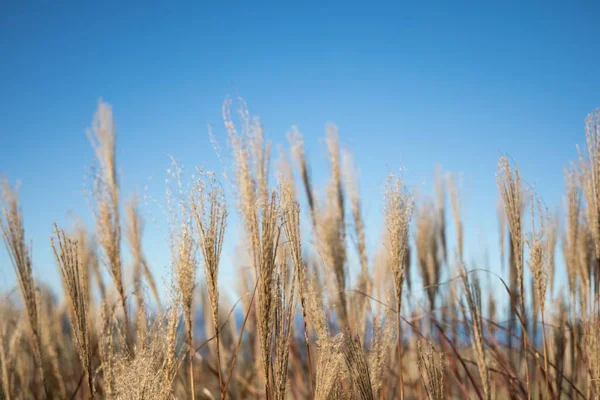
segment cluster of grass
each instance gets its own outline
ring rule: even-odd
[[[289,150],[282,150],[275,174],[271,169],[271,147],[264,137],[260,120],[251,117],[242,102],[239,125],[234,124],[227,101],[222,109],[232,158],[230,179],[235,195],[229,204],[216,174],[200,170],[193,188],[171,204],[170,239],[172,278],[168,299],[161,299],[142,247],[143,222],[136,198],[122,204],[116,166],[116,130],[110,106],[101,102],[89,133],[98,166],[92,193],[96,225],[92,233],[79,225],[68,231],[56,225],[51,241],[64,292],[59,303],[34,277],[32,247],[25,234],[18,194],[5,180],[2,191],[1,234],[16,275],[20,301],[10,294],[0,303],[0,397],[7,399],[32,398],[116,398],[120,399],[217,398],[411,399],[478,398],[600,398],[600,109],[586,119],[587,147],[565,172],[564,223],[551,216],[541,199],[522,182],[518,167],[502,156],[498,162],[500,248],[509,265],[506,278],[483,268],[467,269],[459,183],[453,175],[437,174],[435,199],[415,195],[398,175],[391,174],[386,181],[382,211],[385,223],[377,253],[368,254],[362,208],[352,157],[340,147],[335,127],[328,126],[326,140],[330,168],[328,182],[317,196],[300,133],[290,136]],[[220,262],[230,208],[235,208],[243,230],[242,247],[250,269],[240,269],[240,298],[232,308],[219,292]],[[482,300],[481,275],[494,280],[507,296],[508,323],[501,323],[494,294]],[[549,302],[555,279],[555,254],[563,256],[568,285],[565,294]],[[406,292],[414,289],[411,273],[420,273],[427,306],[419,313]],[[203,334],[198,333],[195,319],[204,315]],[[130,262],[123,262],[126,242]],[[447,248],[452,234],[456,248]]]

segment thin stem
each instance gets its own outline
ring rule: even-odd
[[[241,344],[246,324],[250,314],[255,297],[258,285],[258,280],[257,280],[251,299],[250,304],[246,313],[244,320],[242,324],[235,351],[233,355],[229,372],[225,382],[225,384],[223,396],[223,400],[225,400],[227,396],[228,391],[228,387],[235,367],[235,363]]]
[[[526,379],[527,397],[528,400],[531,400],[530,375],[529,368],[529,361],[527,355],[526,349],[528,344],[527,336],[527,329],[524,321],[521,321],[523,334],[522,339],[522,349],[525,354]],[[520,291],[520,312],[524,319],[525,315],[524,292],[523,280],[521,278]]]
[[[223,394],[223,390],[224,386],[223,387],[222,372],[221,363],[220,342],[220,331],[219,327],[215,324],[216,347],[217,357],[217,365],[218,373],[219,385],[221,396],[222,398]]]
[[[544,360],[544,364],[547,394],[548,398],[549,398],[551,390],[550,385],[549,375],[548,360],[547,339],[545,322],[544,315],[544,309],[541,310],[542,326],[543,342]],[[560,388],[556,388],[559,390],[560,392]]]
[[[401,321],[401,316],[398,307],[397,318],[398,341],[397,345],[398,359],[398,378],[400,386],[400,400],[404,400],[404,388],[402,358],[402,344]]]
[[[188,324],[188,335],[189,363],[189,374],[191,394],[191,398],[195,400],[195,386],[194,379],[193,364],[194,356],[195,352],[193,346],[193,332],[191,324],[191,318]]]

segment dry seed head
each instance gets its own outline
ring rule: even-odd
[[[556,314],[556,319],[553,323],[554,327],[552,330],[553,333],[551,337],[552,360],[557,372],[555,375],[555,390],[560,390],[565,371],[564,368],[565,360],[569,341],[568,334],[569,318],[567,305],[564,299],[560,297],[558,305],[558,311]]]
[[[544,311],[548,277],[549,260],[548,247],[548,231],[550,222],[545,209],[539,200],[537,202],[537,212],[538,222],[536,230],[535,214],[533,206],[534,202],[532,198],[532,233],[527,243],[529,250],[529,256],[528,265],[533,275],[537,301],[542,312]]]
[[[439,290],[437,284],[439,283],[441,270],[440,249],[438,237],[439,227],[438,218],[434,207],[432,203],[427,201],[417,210],[416,219],[416,235],[415,239],[419,269],[428,295],[430,309],[435,308],[435,302],[436,294]]]
[[[96,222],[98,234],[98,240],[104,250],[112,277],[118,290],[122,292],[122,285],[120,255],[119,198],[119,190],[116,171],[116,130],[111,107],[108,103],[99,101],[98,108],[93,120],[92,126],[87,132],[88,138],[95,152],[99,168],[98,174],[94,183],[94,199],[96,203]]]
[[[464,255],[463,251],[464,251],[463,227],[460,213],[461,213],[460,195],[456,177],[449,175],[447,184],[449,189],[452,209],[452,213],[455,226],[457,241],[458,252],[459,256],[459,260],[463,260]]]
[[[595,253],[592,235],[589,230],[586,224],[580,222],[579,229],[579,233],[577,241],[577,270],[579,281],[579,294],[581,306],[581,312],[588,312],[588,305],[591,305],[590,300],[592,285],[592,265]]]
[[[578,180],[576,167],[573,164],[570,169],[565,169],[564,173],[565,177],[566,196],[563,202],[564,206],[564,212],[566,216],[566,231],[563,235],[562,242],[562,251],[565,261],[569,285],[569,290],[574,298],[576,289],[577,267],[578,263],[577,259],[578,245],[577,241],[580,234],[579,229],[581,210],[581,192],[578,186]]]
[[[441,259],[445,262],[447,262],[447,252],[446,229],[446,217],[445,219],[446,211],[446,189],[441,167],[439,165],[436,169],[435,185],[437,214],[438,230],[438,238],[440,243]]]
[[[94,393],[93,381],[91,342],[88,317],[90,308],[87,270],[80,257],[81,251],[78,244],[73,238],[69,237],[55,224],[55,234],[52,240],[52,246],[56,261],[59,267],[63,284],[66,294],[69,299],[71,325],[74,333],[77,352],[79,356],[85,371],[89,378],[88,384],[91,393]]]
[[[297,127],[293,127],[289,139],[292,149],[292,154],[296,161],[299,169],[306,195],[312,222],[314,227],[316,224],[315,208],[316,210],[315,197],[313,191],[309,168],[304,148],[303,138]]]
[[[522,311],[524,306],[523,255],[523,245],[522,214],[524,203],[520,173],[516,166],[513,174],[508,159],[503,155],[498,162],[498,170],[497,181],[508,223],[517,276],[517,284],[519,288],[521,307]]]
[[[444,372],[445,368],[444,353],[436,351],[432,343],[428,341],[428,349],[424,350],[421,339],[417,342],[419,358],[417,360],[417,366],[424,384],[429,400],[441,400],[445,399],[444,384]]]
[[[258,315],[258,328],[263,366],[263,371],[265,375],[268,391],[271,366],[271,357],[274,323],[276,304],[276,257],[278,249],[280,232],[278,224],[279,214],[278,208],[279,199],[274,191],[263,216],[260,238],[260,247],[256,253],[259,255],[259,263],[255,266],[258,270],[257,317]]]
[[[341,326],[347,327],[349,322],[346,298],[346,287],[348,274],[347,269],[346,238],[344,203],[344,192],[342,186],[339,143],[335,126],[330,125],[326,127],[327,135],[326,139],[331,167],[331,175],[326,190],[326,198],[322,208],[318,212],[315,229],[318,253],[322,256],[326,273],[333,277],[335,285],[333,294],[336,300],[336,308]]]
[[[596,258],[600,258],[600,109],[596,109],[594,113],[589,114],[585,121],[585,125],[587,146],[587,154],[584,156],[580,150],[579,155],[581,176],[580,177],[583,194],[587,205],[585,211],[589,228],[594,241],[595,252]]]
[[[371,380],[368,362],[360,343],[360,339],[357,336],[351,337],[346,334],[343,349],[344,358],[346,362],[346,366],[349,372],[350,378],[358,398],[362,400],[370,400],[374,399],[373,390],[371,384]]]
[[[344,357],[341,350],[342,342],[344,338],[343,334],[339,334],[334,337],[327,336],[319,341],[318,361],[317,362],[315,392],[314,396],[315,400],[328,400],[332,397],[334,390],[344,373]]]
[[[167,315],[167,319],[160,317],[150,328],[147,339],[145,343],[138,344],[135,356],[131,357],[128,353],[119,353],[115,356],[113,373],[115,397],[121,399],[165,399],[172,398],[172,384],[176,375],[177,356],[169,353],[172,349],[171,341],[172,317]]]
[[[133,262],[133,276],[134,292],[138,301],[138,311],[144,308],[144,299],[142,291],[142,279],[144,258],[142,252],[142,241],[143,221],[137,209],[138,200],[133,196],[126,205],[126,237],[131,250]]]
[[[42,362],[42,348],[36,288],[32,267],[31,248],[26,244],[25,233],[22,214],[19,204],[19,199],[17,193],[10,186],[7,180],[3,178],[1,198],[2,212],[0,215],[0,225],[2,236],[9,258],[12,263],[26,310],[29,324],[33,337],[33,341],[32,345],[41,378],[44,379],[44,374]]]
[[[393,349],[391,347],[395,341],[395,326],[394,321],[396,314],[389,308],[384,312],[380,319],[377,315],[373,317],[373,337],[368,359],[371,382],[371,386],[375,395],[379,392],[384,380],[384,374],[388,366]]]
[[[385,193],[385,205],[384,209],[387,232],[388,248],[388,261],[393,273],[394,279],[394,284],[398,313],[401,307],[402,288],[405,276],[405,273],[409,266],[406,262],[409,248],[409,228],[413,205],[413,200],[410,194],[406,189],[403,182],[398,176],[391,174],[387,177]]]
[[[366,242],[364,222],[362,215],[360,197],[358,185],[358,178],[359,172],[349,151],[342,151],[342,158],[344,183],[350,202],[351,210],[354,223],[354,241],[356,245],[360,262],[360,275],[359,273],[356,289],[363,293],[355,293],[352,299],[353,305],[351,326],[360,326],[360,332],[364,332],[366,328],[366,319],[365,314],[367,310],[368,302],[364,294],[370,295],[371,289],[371,282]]]
[[[193,294],[195,287],[196,269],[197,267],[195,254],[196,250],[192,237],[189,226],[182,224],[179,236],[176,240],[178,241],[177,245],[172,256],[176,274],[180,298],[188,331],[192,329],[191,325],[193,300]]]
[[[490,384],[490,375],[486,360],[485,345],[484,339],[481,297],[481,289],[477,277],[470,279],[468,274],[463,264],[462,268],[463,288],[471,318],[471,324],[467,324],[468,331],[474,352],[476,356],[476,361],[486,400],[490,400],[492,395]]]
[[[326,313],[324,301],[320,283],[315,276],[309,276],[307,280],[306,290],[307,294],[306,296],[307,302],[307,312],[314,330],[315,330],[319,341],[326,340],[329,336],[328,326],[327,324]]]
[[[219,266],[227,220],[227,209],[224,194],[213,173],[208,173],[198,170],[200,176],[195,193],[192,197],[191,203],[192,213],[196,222],[199,239],[199,245],[204,261],[205,279],[212,310],[212,314],[214,326],[218,328],[218,304],[219,300],[218,283]]]
[[[593,315],[587,320],[583,321],[584,342],[585,350],[585,359],[587,363],[590,381],[590,385],[594,399],[600,399],[600,333],[599,320],[597,315]]]

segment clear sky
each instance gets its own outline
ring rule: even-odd
[[[144,187],[160,201],[170,153],[191,172],[196,164],[219,170],[219,164],[208,139],[207,124],[214,124],[216,137],[225,141],[220,108],[226,95],[242,95],[249,103],[251,112],[261,117],[269,138],[281,144],[290,125],[298,125],[305,136],[309,154],[315,165],[324,165],[323,128],[326,122],[335,122],[340,128],[341,143],[353,151],[361,172],[370,242],[377,243],[385,174],[403,167],[408,182],[429,192],[436,163],[448,171],[464,173],[467,241],[472,256],[481,256],[484,242],[497,255],[496,189],[495,174],[497,158],[505,152],[518,162],[524,175],[553,210],[559,209],[563,188],[562,168],[576,157],[575,144],[584,142],[584,117],[600,104],[600,6],[592,2],[451,2],[390,3],[272,2],[198,2],[194,5],[156,6],[149,3],[126,7],[119,2],[60,2],[6,2],[0,14],[0,169],[11,181],[22,180],[21,197],[28,237],[32,238],[36,274],[58,289],[60,284],[48,241],[54,220],[68,227],[74,213],[90,222],[90,212],[83,195],[84,175],[94,156],[85,135],[100,97],[112,104],[118,127],[118,167],[125,199],[131,192],[144,193]],[[158,277],[166,276],[168,257],[164,222],[160,226],[148,219],[146,233],[146,252]],[[15,284],[13,273],[3,248],[0,252],[0,290]],[[228,266],[235,255],[229,246],[223,272],[224,286],[236,280],[234,270]]]

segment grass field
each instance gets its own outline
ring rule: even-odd
[[[499,205],[500,252],[507,265],[504,276],[472,264],[465,250],[459,179],[438,171],[433,199],[414,193],[400,175],[388,175],[380,207],[385,221],[378,251],[368,252],[360,193],[350,153],[340,147],[335,127],[328,127],[325,140],[330,164],[328,181],[324,188],[315,188],[301,135],[296,133],[275,163],[259,121],[243,110],[235,124],[226,101],[223,113],[232,163],[227,184],[210,171],[198,170],[193,188],[174,204],[170,226],[172,280],[163,297],[159,296],[161,281],[152,275],[142,244],[143,222],[137,200],[125,201],[120,189],[116,161],[116,130],[110,105],[100,102],[89,133],[97,165],[91,196],[95,220],[94,228],[56,226],[51,241],[64,293],[54,297],[36,277],[32,247],[22,224],[29,210],[22,210],[16,189],[5,179],[1,195],[1,234],[17,279],[16,290],[3,295],[0,305],[0,399],[64,399],[101,398],[133,399],[246,398],[285,399],[411,399],[600,398],[600,109],[588,117],[579,158],[564,170],[564,210],[558,218],[522,179],[516,161],[503,157],[496,161]],[[239,270],[239,300],[219,291],[219,272],[227,222],[237,217],[244,234],[240,244],[251,268]],[[557,275],[569,277],[565,292],[557,298],[551,296]],[[406,291],[423,289],[426,308],[414,306]],[[482,291],[481,280],[493,280],[497,293]],[[415,289],[411,273],[418,273],[423,286]],[[226,195],[225,185],[232,184],[234,196]]]

